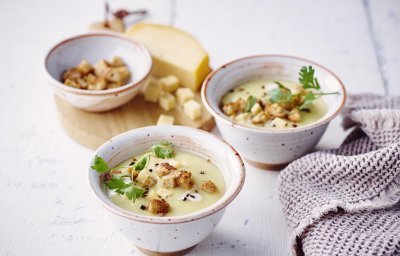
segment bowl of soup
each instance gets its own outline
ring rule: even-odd
[[[228,144],[214,135],[197,129],[180,126],[167,125],[145,127],[124,133],[108,141],[96,151],[90,163],[88,175],[90,188],[96,198],[105,209],[118,229],[143,252],[150,255],[178,255],[186,253],[197,244],[208,236],[220,221],[227,206],[239,193],[244,183],[245,175],[244,165],[238,153]]]
[[[319,141],[330,121],[338,115],[344,105],[346,97],[346,92],[342,82],[334,73],[317,63],[300,58],[280,55],[259,55],[242,58],[228,63],[213,71],[206,79],[203,85],[201,93],[203,102],[208,111],[214,116],[217,126],[225,140],[232,144],[249,163],[260,168],[278,170],[284,168],[287,164],[311,151]]]

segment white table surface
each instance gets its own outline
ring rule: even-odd
[[[1,79],[0,108],[0,217],[0,255],[141,255],[129,240],[122,236],[109,222],[101,206],[94,200],[88,189],[86,178],[88,162],[93,152],[71,140],[59,124],[51,89],[44,79],[42,67],[44,54],[51,45],[65,37],[86,31],[89,23],[101,19],[103,8],[102,1],[2,0],[0,4],[0,75]],[[384,94],[400,93],[400,0],[284,0],[280,1],[238,0],[116,0],[111,2],[112,7],[146,8],[151,12],[146,21],[172,24],[193,34],[209,52],[212,66],[216,67],[235,58],[258,53],[280,53],[301,56],[323,64],[335,72],[342,79],[350,93],[370,92]],[[277,172],[260,170],[247,165],[247,179],[243,190],[226,211],[224,218],[213,233],[193,250],[189,255],[288,255],[288,236],[276,191]],[[331,124],[317,148],[338,147],[345,135],[337,118]]]

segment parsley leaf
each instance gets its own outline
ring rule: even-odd
[[[101,157],[96,155],[95,158],[93,165],[91,167],[92,169],[97,171],[98,172],[104,172],[110,169],[106,161]]]
[[[140,197],[144,194],[145,190],[139,188],[133,187],[131,187],[133,188],[129,191],[125,193],[125,194],[130,201],[131,199],[134,203],[136,200],[136,199]]]
[[[106,186],[110,189],[125,189],[131,186],[133,184],[129,183],[125,183],[124,178],[122,177],[118,178],[112,178],[112,179],[105,182]]]
[[[162,141],[157,144],[152,146],[151,148],[154,153],[157,157],[162,159],[175,157],[174,156],[174,152],[172,146],[174,145],[171,143],[166,141]]]
[[[113,178],[110,180],[105,182],[106,186],[110,189],[115,189],[115,192],[122,195],[125,195],[128,199],[133,201],[133,203],[135,202],[137,198],[141,197],[144,193],[145,191],[142,189],[134,187],[132,182],[128,183],[126,183],[124,178],[122,177],[120,178]]]
[[[144,155],[132,166],[134,170],[138,171],[142,171],[148,164],[150,160],[150,153],[148,153]]]
[[[249,112],[253,106],[254,106],[256,102],[256,98],[254,96],[250,95],[247,99],[246,101],[245,112]]]
[[[299,81],[303,86],[304,89],[314,89],[318,90],[320,89],[320,85],[317,78],[314,77],[314,73],[315,71],[312,66],[303,66],[300,71],[299,74]]]
[[[316,95],[311,91],[308,91],[304,98],[304,102],[303,103],[300,107],[300,110],[304,109],[315,100],[317,99]]]
[[[269,99],[272,103],[287,103],[292,101],[293,99],[293,95],[289,89],[279,82],[275,81],[275,83],[280,87],[273,90],[268,93]]]

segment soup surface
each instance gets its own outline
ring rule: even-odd
[[[226,93],[223,97],[221,103],[223,112],[236,122],[246,126],[276,129],[282,129],[293,128],[309,124],[316,121],[324,116],[328,110],[323,98],[314,96],[312,101],[307,101],[307,95],[310,90],[305,90],[300,84],[288,81],[259,80],[255,80],[240,85]],[[317,91],[312,95],[319,95]]]
[[[192,213],[207,207],[211,205],[221,198],[224,192],[224,180],[222,175],[218,168],[209,160],[194,154],[183,151],[174,151],[170,157],[164,159],[157,156],[154,151],[139,155],[133,156],[120,164],[105,175],[104,184],[104,188],[112,201],[119,206],[127,210],[144,215],[175,216]],[[109,186],[112,178],[121,178],[125,179],[125,183],[130,183],[140,192],[133,199],[125,193],[119,193],[113,186]],[[139,162],[147,158],[147,162],[141,171],[136,171],[135,168]]]

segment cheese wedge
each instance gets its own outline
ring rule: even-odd
[[[179,80],[182,86],[191,88],[193,91],[197,91],[205,78],[211,70],[209,66],[209,59],[208,55],[199,43],[190,35],[179,29],[169,26],[155,24],[139,23],[134,25],[125,32],[126,35],[144,44],[149,50],[153,59],[153,65],[152,74],[159,77],[171,75],[175,75]]]

